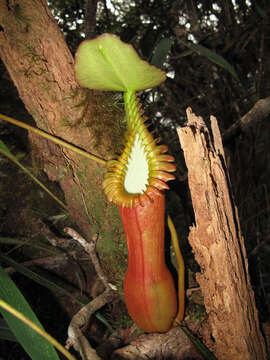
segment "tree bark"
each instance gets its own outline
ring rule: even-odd
[[[211,133],[207,128],[202,118],[195,116],[189,107],[187,111],[188,122],[186,126],[177,130],[188,170],[188,179],[195,217],[195,224],[190,228],[189,241],[193,249],[196,260],[200,266],[202,272],[196,276],[204,298],[205,307],[207,311],[214,341],[212,349],[219,360],[227,359],[234,360],[259,360],[266,359],[266,353],[264,341],[260,330],[258,316],[248,271],[248,263],[243,239],[241,235],[237,211],[233,202],[221,138],[216,119],[211,117]]]
[[[38,127],[54,135],[78,146],[105,159],[111,156],[110,150],[113,145],[111,140],[115,131],[111,125],[115,115],[107,110],[102,101],[108,103],[106,94],[92,92],[79,88],[74,75],[73,58],[67,46],[60,30],[48,7],[46,0],[26,0],[22,2],[18,0],[5,1],[0,0],[0,56],[8,71],[28,112],[32,115]],[[110,281],[114,276],[123,277],[122,263],[119,259],[124,251],[119,250],[125,242],[121,223],[115,206],[107,204],[101,185],[104,171],[103,167],[49,142],[35,135],[29,134],[32,145],[42,157],[44,168],[51,180],[59,181],[64,193],[71,214],[86,238],[91,238],[96,233],[100,233],[99,252],[105,256],[110,266]],[[102,135],[97,138],[97,132]]]
[[[96,18],[97,4],[98,0],[85,0],[85,18],[84,22],[85,36],[86,39],[91,39],[95,37],[96,35]]]

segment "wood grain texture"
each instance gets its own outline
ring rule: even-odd
[[[212,349],[219,360],[228,359],[232,360],[236,359],[259,360],[266,359],[265,345],[259,327],[258,315],[248,272],[248,263],[243,239],[241,235],[237,210],[233,202],[220,133],[216,119],[211,116],[211,132],[206,126],[202,118],[198,117],[188,107],[187,112],[188,121],[185,127],[178,129],[179,138],[188,170],[188,179],[195,217],[195,223],[190,229],[189,240],[195,255],[196,260],[200,266],[202,272],[197,274],[197,279],[200,285],[209,319],[213,338]]]

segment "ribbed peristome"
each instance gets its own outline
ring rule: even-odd
[[[169,188],[166,182],[175,178],[172,173],[176,169],[174,163],[174,157],[165,153],[169,149],[164,145],[157,145],[160,139],[154,139],[152,135],[147,128],[146,119],[143,115],[139,101],[134,92],[125,92],[124,96],[127,118],[127,129],[124,140],[124,149],[120,156],[115,160],[108,161],[107,166],[107,171],[103,183],[104,191],[107,196],[108,200],[114,202],[119,206],[128,207],[134,207],[139,204],[143,206],[147,202],[151,201],[151,193],[162,194],[162,190]],[[133,147],[139,139],[148,167],[148,177],[144,190],[136,193],[131,193],[126,190],[124,185],[127,174],[129,162]]]

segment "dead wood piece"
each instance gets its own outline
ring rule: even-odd
[[[84,360],[99,360],[100,358],[97,354],[95,350],[91,347],[87,340],[82,333],[81,328],[86,324],[87,324],[91,316],[98,310],[106,304],[112,301],[115,297],[115,292],[110,289],[106,289],[103,293],[82,308],[73,317],[69,326],[68,331],[68,335],[67,346],[69,347],[72,345],[81,355]]]
[[[139,336],[136,340],[131,342],[131,344],[115,351],[110,359],[114,360],[135,359],[137,360],[166,359],[182,360],[187,359],[199,360],[203,359],[194,346],[180,328],[172,328],[169,332],[161,334],[156,333]]]
[[[188,121],[186,126],[177,130],[188,170],[188,179],[195,217],[195,224],[190,228],[189,241],[202,272],[196,276],[201,289],[214,341],[212,349],[218,359],[243,360],[261,360],[266,359],[265,344],[259,327],[258,314],[248,272],[248,263],[243,239],[241,235],[237,210],[233,203],[228,174],[226,167],[221,138],[216,118],[211,117],[212,137],[202,118],[198,117],[188,107],[187,112]]]

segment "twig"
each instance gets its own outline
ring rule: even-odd
[[[249,254],[249,258],[253,256],[255,256],[261,251],[264,246],[270,242],[270,235],[268,234],[264,239],[257,244],[255,248],[253,248],[253,249]]]
[[[187,297],[191,296],[194,292],[196,292],[200,291],[200,287],[193,287],[195,288],[190,288],[186,290],[186,295]]]
[[[70,323],[68,330],[68,338],[66,342],[66,346],[68,349],[71,345],[79,352],[84,360],[100,360],[100,358],[97,354],[95,350],[91,347],[87,340],[82,333],[81,329],[89,320],[92,314],[105,305],[115,299],[116,295],[115,289],[108,281],[102,270],[97,257],[95,250],[96,242],[98,238],[97,234],[95,235],[90,243],[88,242],[79,234],[73,229],[69,228],[65,228],[64,231],[81,245],[84,249],[90,256],[98,276],[104,285],[105,287],[105,291],[78,311],[78,313],[74,315]]]
[[[112,290],[106,289],[103,293],[79,310],[79,312],[74,315],[70,323],[68,330],[68,338],[66,342],[66,346],[68,349],[71,345],[79,352],[84,360],[100,360],[100,358],[97,354],[95,350],[91,347],[81,330],[81,329],[89,320],[92,314],[102,307],[106,304],[110,302],[115,298],[115,294]]]
[[[84,238],[73,229],[68,227],[64,229],[65,233],[70,236],[79,243],[90,256],[91,260],[93,264],[97,274],[100,279],[105,287],[105,289],[116,290],[116,287],[110,283],[108,281],[101,267],[95,251],[96,245],[96,243],[98,239],[98,234],[94,235],[91,242],[87,242]]]

